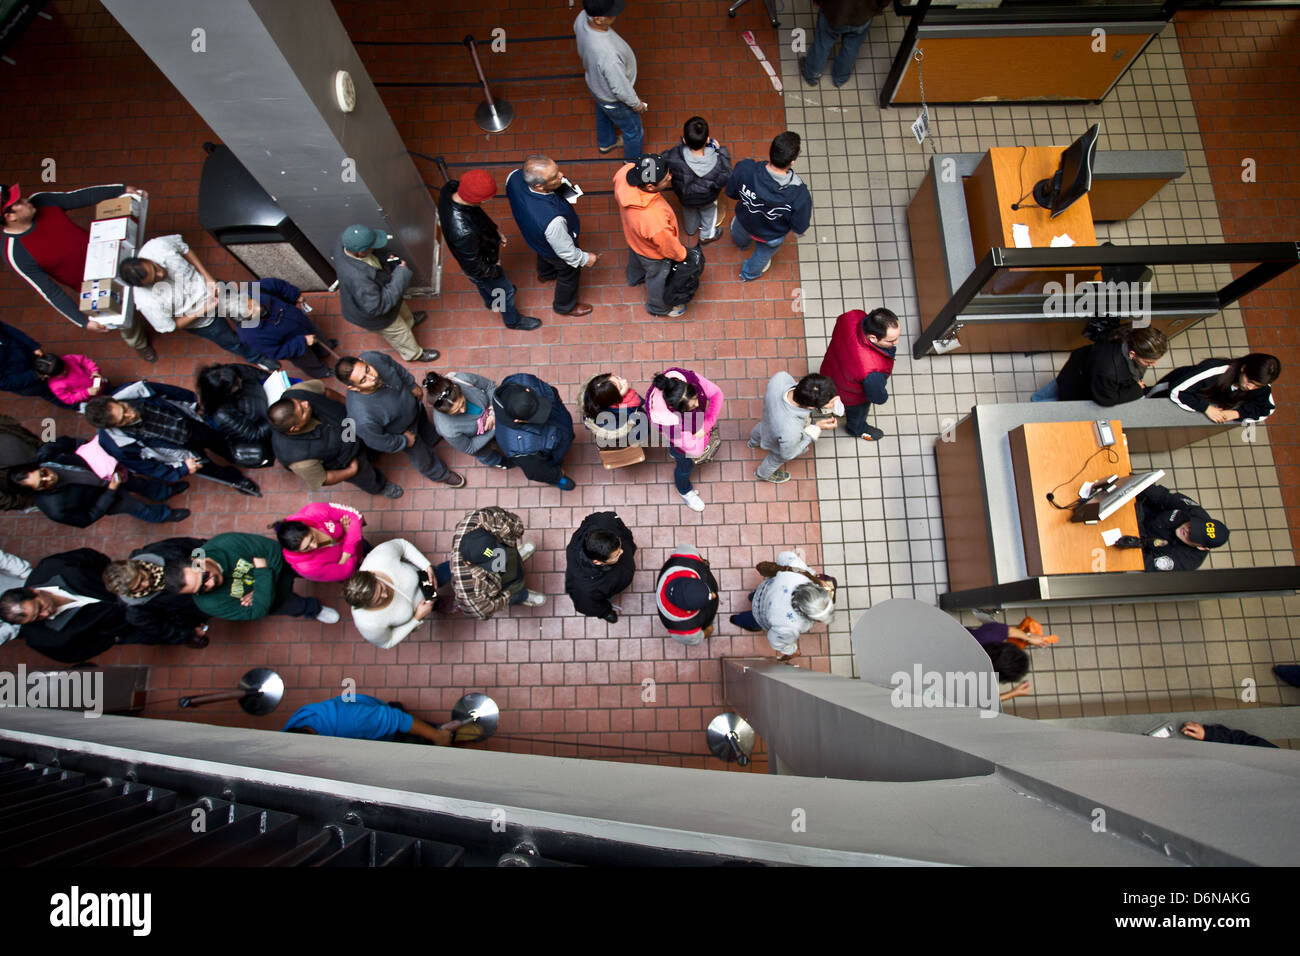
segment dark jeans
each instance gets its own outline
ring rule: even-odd
[[[625,270],[628,286],[634,286],[644,282],[646,287],[646,310],[654,315],[666,315],[671,309],[665,302],[665,285],[673,264],[673,260],[665,259],[654,259],[643,256],[629,249],[627,266]]]
[[[309,378],[327,379],[333,377],[330,353],[321,344],[312,344],[300,356],[290,359],[293,365]],[[317,330],[318,343],[321,336]]]
[[[418,440],[404,452],[419,472],[430,480],[443,481],[450,473],[448,467],[434,452],[434,445],[442,440],[421,404],[414,429]]]
[[[192,325],[185,328],[184,331],[209,340],[223,349],[238,355],[249,363],[268,362],[272,364],[279,364],[262,356],[239,339],[228,319],[218,316],[205,328],[196,328]]]
[[[572,266],[557,258],[544,257],[538,254],[537,267],[538,277],[544,281],[554,278],[556,282],[553,301],[553,310],[560,314],[569,314],[577,305],[581,271],[576,267]]]
[[[291,591],[278,603],[273,605],[268,612],[271,615],[280,615],[307,618],[314,618],[320,611],[322,606],[316,598],[303,596]]]
[[[694,489],[690,479],[695,463],[688,455],[669,444],[668,449],[669,453],[676,463],[674,471],[674,480],[677,492],[683,496]]]
[[[852,75],[858,54],[872,21],[870,17],[863,25],[848,25],[838,28],[832,27],[823,12],[819,11],[813,40],[807,51],[804,66],[804,78],[810,81],[818,80],[823,72],[832,47],[838,38],[841,46],[832,65],[832,79],[835,86],[843,86]]]
[[[387,485],[387,478],[371,463],[366,448],[358,454],[359,466],[356,475],[346,481],[351,484],[370,494],[377,494]]]
[[[471,278],[488,309],[501,315],[506,328],[514,328],[519,324],[520,316],[515,304],[516,289],[503,272],[497,278],[489,280],[479,280]]]
[[[736,614],[731,617],[731,621],[738,626],[745,630],[760,631],[763,629],[754,616],[751,609]],[[756,591],[751,591],[746,599],[752,603],[753,598]]]
[[[122,484],[119,489],[122,493],[117,501],[108,510],[108,514],[127,514],[147,522],[156,523],[164,521],[173,509],[161,503],[171,495],[171,483],[162,480],[131,474]]]
[[[619,132],[623,133],[624,159],[635,162],[642,153],[644,132],[640,114],[622,102],[609,103],[597,100],[595,104],[597,123],[597,144],[599,148],[608,149],[616,143]]]
[[[845,425],[851,435],[858,437],[866,433],[868,415],[872,406],[872,402],[863,404],[846,406]]]
[[[561,465],[553,463],[541,455],[528,455],[511,459],[507,462],[502,461],[510,466],[519,467],[529,480],[550,485],[558,485],[563,478],[563,470]]]

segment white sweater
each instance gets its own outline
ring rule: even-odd
[[[423,622],[414,619],[415,609],[424,599],[420,586],[421,572],[427,572],[431,565],[430,560],[413,545],[404,539],[394,539],[376,546],[361,563],[359,570],[381,573],[393,582],[394,594],[388,605],[378,609],[352,608],[354,623],[366,640],[384,649],[392,648],[403,640]]]

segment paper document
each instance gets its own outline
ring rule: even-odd
[[[1013,224],[1013,240],[1016,248],[1031,248],[1032,244],[1028,224]]]
[[[1114,545],[1123,535],[1122,529],[1117,528],[1113,528],[1102,531],[1102,536],[1104,544],[1109,547]]]
[[[1052,247],[1066,247],[1073,246],[1075,243],[1073,239],[1067,234],[1063,234],[1052,238],[1050,245]]]
[[[263,388],[269,404],[274,404],[290,386],[289,377],[283,369],[272,372],[263,383]]]

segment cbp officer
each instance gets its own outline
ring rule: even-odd
[[[1140,537],[1124,536],[1115,543],[1120,547],[1141,547],[1146,571],[1194,570],[1200,567],[1210,549],[1217,548],[1228,542],[1229,530],[1221,521],[1213,518],[1191,498],[1156,484],[1140,494],[1136,500]]]

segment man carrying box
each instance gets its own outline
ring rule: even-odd
[[[25,198],[18,183],[0,188],[0,208],[3,216],[5,257],[13,271],[35,289],[46,301],[77,326],[98,333],[111,331],[108,326],[81,313],[75,299],[64,290],[63,285],[80,290],[84,275],[89,232],[71,220],[66,211],[86,207],[127,194],[147,198],[147,193],[137,187],[118,185],[94,186],[68,192],[39,192]],[[122,338],[148,362],[156,362],[157,356],[139,319],[134,317],[120,329]]]

